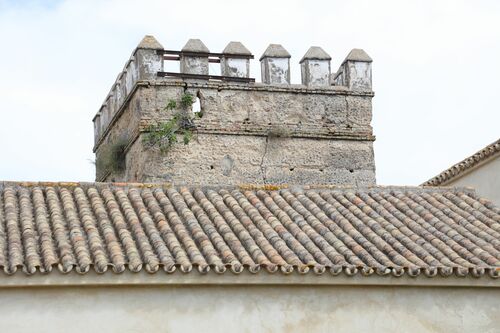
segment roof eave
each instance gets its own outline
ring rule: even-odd
[[[118,274],[109,271],[103,274],[90,271],[83,275],[73,272],[65,274],[58,272],[47,274],[38,273],[28,276],[21,272],[0,278],[0,288],[39,287],[109,286],[115,287],[126,286],[177,286],[181,285],[200,286],[220,285],[231,286],[265,285],[296,286],[377,286],[420,287],[475,287],[500,288],[500,281],[487,276],[476,278],[472,277],[442,276],[429,277],[423,276],[413,277],[406,275],[398,277],[390,275],[384,276],[375,275],[365,276],[359,274],[352,276],[342,274],[335,276],[327,273],[319,275],[313,273],[301,274],[297,272],[289,274],[261,272],[256,274],[247,271],[237,274],[228,272],[221,274],[212,271],[203,274],[196,272],[186,274],[179,271],[172,273],[160,273],[152,274],[142,271],[136,273],[128,271]]]
[[[499,139],[480,150],[445,170],[421,184],[421,186],[436,186],[447,185],[454,180],[458,179],[482,165],[500,156],[500,139]]]

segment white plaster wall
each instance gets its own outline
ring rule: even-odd
[[[500,157],[489,161],[461,177],[445,185],[448,186],[469,186],[475,188],[479,196],[486,198],[492,201],[497,205],[500,206]]]
[[[224,70],[223,75],[237,77],[249,77],[249,61],[246,59],[232,58],[230,58],[224,61],[226,62],[223,64],[226,68]]]
[[[349,72],[349,76],[350,80],[348,88],[354,90],[365,90],[370,91],[372,88],[371,67],[371,63],[365,62],[348,62],[347,64]]]
[[[307,85],[314,86],[329,86],[330,82],[330,61],[326,60],[316,60],[307,60],[301,65],[302,71],[302,83]]]
[[[155,287],[68,287],[8,289],[0,289],[0,325],[2,332],[199,332],[347,332],[470,332],[493,333],[500,332],[500,288],[363,287],[331,286],[302,287],[296,286],[220,286],[188,287],[159,286]]]
[[[285,84],[289,83],[289,58],[268,58],[268,66],[270,83]]]

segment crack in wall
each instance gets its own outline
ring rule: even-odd
[[[346,106],[346,110],[345,123],[348,124],[349,124],[349,118],[350,108],[348,100],[348,96],[344,95],[344,98]]]
[[[265,143],[264,152],[260,163],[260,167],[263,183],[264,185],[266,182],[266,177],[265,172],[264,161],[268,151],[269,140],[269,136],[266,136]]]

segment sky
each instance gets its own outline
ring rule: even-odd
[[[418,185],[500,137],[500,1],[494,0],[463,1],[459,0],[405,1],[332,0],[326,1],[236,1],[92,0],[0,1],[0,180],[35,181],[94,181],[93,131],[92,120],[126,61],[144,35],[151,34],[167,49],[180,49],[189,38],[200,38],[212,52],[220,52],[229,41],[240,41],[256,56],[251,65],[251,75],[260,81],[259,58],[269,43],[280,43],[291,53],[292,83],[300,83],[299,61],[311,45],[320,46],[332,56],[332,70],[336,70],[351,48],[363,48],[373,59],[373,120],[377,183],[384,185]]]

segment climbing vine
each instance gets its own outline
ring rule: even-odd
[[[152,147],[158,147],[161,152],[167,152],[174,144],[178,142],[178,137],[182,137],[182,141],[186,146],[190,142],[193,136],[193,131],[195,127],[193,122],[194,116],[188,110],[194,102],[193,95],[186,93],[181,97],[180,104],[180,111],[174,113],[170,120],[152,125],[147,128],[148,132],[143,139],[147,146]],[[168,101],[166,106],[163,111],[172,112],[177,109],[177,101],[171,99]],[[199,112],[195,115],[199,116]]]

